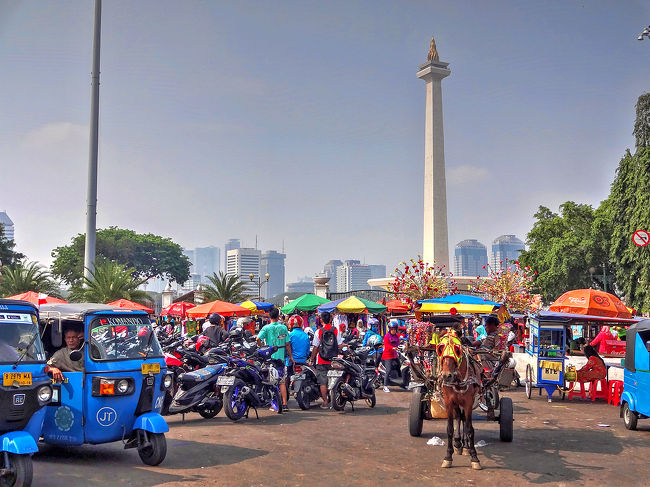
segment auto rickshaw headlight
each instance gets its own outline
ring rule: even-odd
[[[37,395],[40,402],[45,403],[49,403],[52,397],[52,389],[49,385],[45,385],[40,387],[37,391]]]
[[[173,382],[173,378],[172,374],[167,374],[163,377],[163,381],[162,384],[164,389],[168,389],[171,388]]]
[[[119,394],[126,394],[129,388],[129,383],[127,380],[123,379],[117,383],[117,390]]]

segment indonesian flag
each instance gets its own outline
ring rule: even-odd
[[[39,293],[38,296],[38,305],[46,304],[47,302],[48,295],[43,293]]]

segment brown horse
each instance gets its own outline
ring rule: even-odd
[[[442,337],[437,349],[439,363],[438,368],[439,373],[438,378],[443,395],[448,418],[447,429],[448,442],[447,447],[447,453],[441,467],[446,468],[452,467],[452,457],[455,449],[457,454],[462,454],[464,447],[470,456],[472,469],[478,470],[482,469],[474,444],[474,431],[472,423],[472,412],[475,399],[480,392],[480,373],[470,361],[468,354],[463,348],[457,334],[451,331]],[[461,435],[461,420],[463,424],[463,432]]]

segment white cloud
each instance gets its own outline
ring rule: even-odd
[[[447,183],[451,186],[456,186],[472,184],[480,182],[485,182],[485,180],[489,175],[488,168],[469,165],[462,165],[460,166],[450,167],[447,171]]]

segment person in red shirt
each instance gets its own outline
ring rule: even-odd
[[[606,366],[603,360],[592,346],[589,345],[584,348],[585,357],[589,360],[582,368],[577,371],[577,380],[581,382],[593,381],[606,378],[607,374]]]
[[[606,342],[613,339],[610,331],[609,326],[602,326],[600,331],[596,337],[588,344],[593,347],[598,346],[598,353],[607,353],[609,348]]]
[[[336,338],[339,349],[342,345],[342,339],[341,335],[336,328],[331,323],[331,313],[323,311],[320,315],[320,320],[323,325],[316,330],[312,343],[313,347],[311,355],[311,363],[315,365],[320,392],[323,403],[320,408],[326,409],[329,408],[327,393],[327,373],[331,366],[331,360],[324,360],[319,353],[319,349],[322,337],[325,330],[332,330]]]
[[[382,359],[385,369],[384,383],[383,392],[390,392],[388,387],[390,375],[393,369],[399,371],[400,367],[399,364],[397,347],[400,345],[400,338],[397,333],[398,325],[398,321],[392,320],[389,325],[389,332],[385,335],[383,340],[384,346],[382,355]]]

